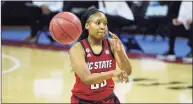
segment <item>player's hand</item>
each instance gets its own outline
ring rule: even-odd
[[[108,33],[110,34],[112,38],[111,37],[110,42],[112,46],[114,51],[118,52],[123,51],[122,48],[122,44],[120,40],[114,33],[110,32]]]
[[[122,70],[114,70],[113,75],[113,77],[119,78],[117,79],[121,82],[125,81],[127,84],[129,81],[128,76],[126,72]]]

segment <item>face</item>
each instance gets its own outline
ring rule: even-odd
[[[90,36],[91,36],[97,39],[103,39],[105,36],[108,29],[107,26],[107,20],[106,16],[102,13],[98,12],[99,13],[96,13],[90,16],[90,18],[89,18],[87,23],[86,23],[85,27],[88,31]]]

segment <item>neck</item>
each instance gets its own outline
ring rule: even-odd
[[[101,45],[102,44],[102,40],[94,38],[93,37],[89,35],[88,38],[88,40],[89,44],[94,45]]]

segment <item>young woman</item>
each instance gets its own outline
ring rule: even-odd
[[[132,70],[131,71],[131,66],[127,56],[121,42],[116,35],[110,32],[109,32],[112,38],[107,40],[106,35],[108,31],[107,23],[107,19],[105,15],[100,11],[97,10],[99,9],[91,8],[82,16],[82,24],[84,27],[84,29],[80,37],[78,42],[72,46],[69,52],[72,68],[75,73],[76,81],[72,91],[71,103],[87,104],[100,103],[120,103],[118,98],[116,96],[113,91],[114,89],[114,83],[112,77],[117,77],[120,81],[124,81],[128,82],[128,75],[130,75]],[[116,70],[116,63],[117,63],[121,70]]]

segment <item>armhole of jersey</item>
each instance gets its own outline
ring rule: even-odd
[[[113,53],[111,49],[111,46],[108,38],[107,41],[109,48],[111,54],[113,58],[115,58]]]
[[[86,57],[86,52],[85,47],[82,40],[80,42],[84,50],[85,54],[85,59],[87,62]]]

